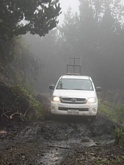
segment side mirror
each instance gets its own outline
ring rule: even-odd
[[[100,87],[96,87],[96,91],[98,92],[102,91],[102,88]]]
[[[55,86],[56,85],[49,85],[49,89],[52,90],[54,90]]]

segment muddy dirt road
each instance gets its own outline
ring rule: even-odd
[[[63,117],[55,118],[51,120],[47,120],[29,123],[28,125],[22,127],[21,132],[18,127],[14,128],[13,127],[6,129],[6,132],[0,134],[0,165],[98,165],[96,164],[103,165],[124,165],[124,149],[120,147],[114,145],[114,134],[115,124],[110,121],[106,118],[100,115],[99,114],[97,120],[93,123],[90,122],[81,118],[69,117]],[[5,130],[4,125],[3,128]]]

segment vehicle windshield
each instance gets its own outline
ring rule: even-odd
[[[61,89],[66,90],[64,89],[69,90],[88,90],[92,91],[93,90],[93,86],[91,80],[89,79],[73,79],[65,78],[61,78],[57,85],[56,89]]]

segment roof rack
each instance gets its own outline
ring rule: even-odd
[[[66,69],[66,73],[72,75],[80,75],[81,73],[81,67],[82,61],[82,57],[79,58],[75,57],[69,57],[67,61]]]

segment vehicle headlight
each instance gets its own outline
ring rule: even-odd
[[[60,102],[60,98],[56,96],[55,95],[52,99],[52,101],[56,102]]]
[[[88,103],[95,103],[96,102],[96,98],[88,98]]]

